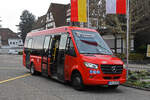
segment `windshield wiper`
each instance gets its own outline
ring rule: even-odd
[[[94,54],[92,53],[79,53],[82,54]]]
[[[83,54],[97,54],[102,55],[106,55],[108,54],[100,53],[80,53]]]

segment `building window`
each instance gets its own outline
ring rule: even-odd
[[[130,50],[133,51],[134,51],[134,41],[133,37],[130,41]]]
[[[71,16],[71,12],[67,12],[66,16]]]
[[[43,23],[43,20],[41,20],[41,23]]]
[[[12,42],[9,43],[12,44]]]
[[[48,23],[49,21],[53,21],[54,20],[53,16],[51,12],[50,12],[48,13],[47,14],[47,19]]]
[[[53,18],[53,16],[51,12],[50,13],[50,18]]]
[[[47,27],[55,27],[55,22],[50,22],[52,23],[47,24]]]
[[[67,25],[71,25],[71,20],[69,16],[66,20],[67,24]]]
[[[70,17],[66,19],[66,22],[70,22],[71,18],[70,20]]]
[[[71,9],[69,9],[68,8],[67,13],[70,13],[71,11]]]
[[[49,14],[47,14],[47,22],[49,19]]]
[[[98,19],[96,18],[90,18],[90,27],[94,29],[97,29],[98,27]]]

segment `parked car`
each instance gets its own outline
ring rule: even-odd
[[[11,49],[8,51],[8,54],[18,54],[18,51]]]

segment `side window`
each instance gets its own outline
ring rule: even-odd
[[[44,36],[37,36],[33,37],[33,43],[32,43],[33,45],[32,48],[33,46],[32,55],[41,56],[42,54],[43,45],[44,41]]]
[[[73,43],[70,37],[68,45],[66,49],[68,55],[76,57],[76,55]]]
[[[66,34],[62,34],[61,37],[59,47],[60,50],[65,50],[68,37],[68,35]]]
[[[50,43],[51,37],[52,36],[46,36],[45,39],[44,44],[44,48],[43,46],[45,53],[47,51]]]
[[[24,47],[27,48],[28,41],[27,37],[25,40]]]
[[[74,46],[72,40],[70,39],[69,47],[74,49]]]
[[[29,39],[28,44],[27,48],[28,46],[28,48],[32,48],[32,39]]]
[[[34,49],[39,49],[39,50],[43,48],[43,46],[44,38],[41,36],[38,36],[34,37],[35,42],[34,40]]]
[[[28,48],[29,39],[31,41],[30,39],[32,39],[32,46],[33,44],[33,37],[26,37],[25,41],[24,42],[24,47],[27,48]],[[12,42],[12,44],[13,44],[13,43]]]

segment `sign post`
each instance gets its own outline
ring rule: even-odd
[[[129,16],[129,10],[130,4],[129,0],[127,0],[127,12],[126,10],[127,14],[126,13],[127,17],[127,29],[126,40],[127,44],[126,42],[127,45],[126,50],[127,56],[126,54],[127,58],[127,62],[126,60],[127,66],[126,64],[127,68],[127,80],[128,78],[128,74],[129,60],[129,26],[130,22],[129,24],[130,16],[129,18],[130,14]]]
[[[88,29],[89,27],[89,23],[90,25],[89,18],[89,0],[87,0],[87,8],[88,6],[87,11],[87,15],[88,25]]]

